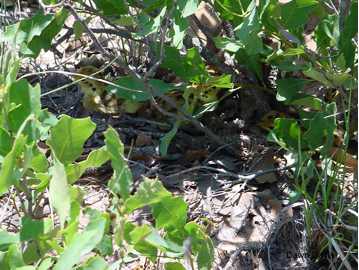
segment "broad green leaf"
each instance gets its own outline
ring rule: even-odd
[[[169,37],[171,37],[171,44],[175,47],[179,49],[183,48],[183,39],[186,34],[186,31],[190,25],[186,18],[184,18],[182,13],[178,10],[175,10],[173,13],[174,24],[173,22],[171,29],[170,27]]]
[[[144,11],[147,13],[154,11],[155,9],[163,7],[166,3],[168,1],[162,0],[143,0],[142,3],[143,5],[150,6]]]
[[[5,251],[13,244],[19,243],[20,241],[20,234],[18,233],[14,235],[7,232],[7,230],[4,230],[0,231],[0,251]]]
[[[7,262],[11,269],[17,269],[23,266],[25,266],[25,264],[23,260],[22,255],[19,249],[16,244],[12,244],[9,249],[7,256]]]
[[[268,140],[273,141],[273,139],[275,139],[274,141],[278,143],[282,146],[287,148],[298,149],[299,145],[298,144],[300,138],[301,144],[301,148],[307,148],[308,144],[304,141],[303,140],[303,136],[299,126],[297,122],[286,119],[278,118],[275,121],[275,127],[271,132],[270,134],[274,133],[275,137],[271,137],[274,135],[268,137]]]
[[[145,224],[139,227],[135,227],[130,233],[131,239],[132,240],[131,244],[135,245],[139,243],[139,242],[144,240],[148,235],[152,233],[152,231],[149,226],[150,225]]]
[[[84,31],[84,30],[80,22],[79,21],[75,21],[73,24],[73,28],[75,36],[76,41],[77,40],[80,39]]]
[[[16,44],[19,44],[23,42],[29,43],[35,36],[40,35],[43,30],[44,30],[46,26],[50,24],[53,18],[53,15],[44,15],[39,13],[32,17],[28,19],[24,19],[17,23],[7,27],[6,32],[0,38],[0,42],[8,41],[12,41]]]
[[[180,53],[179,49],[172,47],[168,46],[164,46],[164,55],[166,56],[163,62],[162,67],[169,68],[178,76],[182,79],[186,81],[189,81],[186,74],[186,70],[183,63],[183,58],[180,54]]]
[[[102,258],[100,257],[90,257],[82,267],[76,268],[79,270],[102,270],[106,269],[107,262]]]
[[[133,245],[134,249],[139,252],[139,253],[144,255],[149,259],[154,262],[157,258],[157,252],[158,252],[157,248],[152,245],[148,244],[145,238],[152,233],[152,231],[149,225],[145,224],[139,227],[135,227],[130,233],[131,239],[131,245]]]
[[[186,269],[181,263],[177,262],[165,262],[165,265],[164,263],[165,270],[186,270]]]
[[[16,107],[9,110],[8,114],[8,118],[11,130],[14,132],[21,132],[26,136],[28,136],[28,142],[35,141],[38,137],[38,132],[39,122],[33,118],[39,116],[41,110],[40,97],[40,84],[33,87],[25,80],[21,80],[12,84],[9,90],[10,102],[16,105]],[[32,113],[35,117],[28,118]],[[23,128],[22,132],[19,128]],[[24,126],[22,125],[27,124]]]
[[[6,156],[11,150],[12,142],[10,134],[4,128],[0,127],[0,156]]]
[[[289,196],[289,201],[290,203],[294,203],[298,201],[302,196],[302,193],[298,190],[296,189],[289,193],[288,198]]]
[[[37,270],[48,270],[55,262],[55,258],[51,257],[49,258],[47,258],[43,260]]]
[[[26,265],[33,264],[31,263],[38,262],[41,258],[38,248],[37,241],[35,240],[36,241],[31,241],[30,244],[27,245],[26,249],[22,252],[23,256],[23,260]]]
[[[192,48],[188,50],[187,51],[187,55],[185,56],[183,61],[186,72],[187,78],[188,78],[190,82],[200,83],[205,81],[209,76],[209,74],[207,70],[206,69],[201,56],[197,48]]]
[[[134,210],[147,205],[159,202],[167,197],[172,196],[163,186],[161,182],[157,179],[154,180],[144,177],[142,182],[137,189],[134,195],[125,201],[125,209],[127,214],[131,213]]]
[[[326,121],[323,116],[322,113],[317,113],[314,118],[310,121],[310,125],[308,130],[304,133],[303,138],[307,140],[310,150],[313,151],[322,144],[323,139],[330,135],[328,134],[327,133],[327,126]]]
[[[210,238],[206,235],[206,231],[205,227],[199,225],[193,222],[186,223],[185,229],[191,240],[191,247],[192,251],[196,256],[196,260],[198,265],[198,269],[211,269],[214,259],[214,247],[212,242]]]
[[[36,172],[39,173],[43,173],[47,172],[48,165],[47,163],[47,159],[44,153],[40,151],[37,147],[37,145],[34,145],[34,146],[31,153],[33,156],[32,160],[29,166],[31,168]]]
[[[17,160],[19,156],[22,152],[26,142],[27,138],[25,137],[21,134],[16,138],[11,151],[6,155],[2,163],[2,166],[0,172],[0,194],[2,194],[9,189],[11,185],[13,185],[17,184],[19,180],[16,176],[19,173],[17,165]]]
[[[52,207],[56,210],[57,215],[59,216],[60,224],[61,228],[65,227],[64,226],[68,211],[70,207],[70,200],[71,196],[69,186],[67,181],[65,167],[58,159],[56,155],[52,154],[52,158],[54,163],[54,171],[53,176],[50,182],[49,189],[50,187],[49,196],[50,202]]]
[[[321,99],[308,94],[300,93],[298,93],[298,94],[292,97],[292,102],[290,103],[291,105],[302,106],[313,108],[317,110],[319,110],[322,108],[323,102]]]
[[[330,81],[334,83],[335,86],[339,86],[343,85],[345,81],[347,81],[350,77],[349,72],[341,72],[329,71],[325,73],[327,74],[326,75]]]
[[[86,168],[93,167],[99,167],[106,162],[109,158],[109,156],[105,149],[105,147],[102,147],[102,148],[92,151],[88,156],[86,160],[73,164],[68,165],[65,169],[67,175],[68,183],[71,184],[78,180],[81,175],[82,175]]]
[[[165,197],[159,202],[152,204],[152,213],[156,221],[156,228],[165,228],[169,235],[171,239],[177,243],[181,243],[185,240],[184,231],[184,227],[186,223],[187,215],[187,203],[184,202],[182,196],[174,198],[170,196]]]
[[[195,13],[196,11],[197,13],[197,9],[199,2],[200,1],[194,0],[187,0],[185,1],[178,1],[178,5],[179,5],[181,9],[182,17],[185,18],[190,15]],[[181,4],[182,3],[184,3],[185,4],[183,8]]]
[[[224,49],[231,52],[235,52],[239,50],[239,48],[243,47],[243,43],[241,41],[237,40],[233,40],[229,38],[225,37],[216,37],[212,38],[214,39],[216,46],[219,49]]]
[[[83,151],[83,146],[86,141],[92,133],[96,126],[95,124],[91,122],[90,118],[80,119],[75,119],[70,117],[66,115],[62,115],[59,121],[51,130],[50,138],[48,139],[47,143],[55,153],[60,162],[64,164],[65,166],[72,163]]]
[[[324,74],[318,71],[313,68],[311,68],[308,70],[303,71],[303,74],[318,81],[323,83],[327,86],[333,88],[334,86],[325,78]]]
[[[314,30],[314,34],[316,38],[316,45],[318,49],[324,55],[328,55],[328,52],[327,47],[337,46],[338,44],[338,40],[340,36],[339,31],[339,19],[337,15],[334,15],[326,14],[323,19]]]
[[[290,104],[292,101],[294,96],[298,94],[301,89],[308,83],[308,80],[304,80],[292,78],[288,78],[286,79],[276,80],[276,83],[278,87],[277,90],[277,100],[280,101],[284,101],[285,104]]]
[[[39,54],[41,50],[48,51],[51,47],[51,43],[57,34],[63,29],[64,21],[68,17],[69,11],[62,7],[61,11],[56,13],[50,24],[46,26],[43,30],[40,35],[35,36],[27,43],[22,43],[20,47],[20,55],[30,57],[36,58]]]
[[[113,254],[113,245],[112,240],[113,242],[112,236],[104,235],[101,241],[98,245],[98,250],[101,255],[104,256]]]
[[[27,241],[32,240],[36,238],[49,232],[53,224],[51,220],[52,219],[47,218],[41,221],[35,220],[34,220],[27,218],[24,222],[21,227],[20,236],[20,240],[23,241]]]
[[[94,0],[95,5],[96,3],[97,8],[103,10],[103,14],[106,15],[113,15],[126,14],[129,12],[128,11],[124,2],[123,1],[111,0]]]
[[[243,14],[247,9],[248,5],[251,0],[240,1],[224,0],[217,0],[219,1],[214,1],[214,5],[215,9],[219,14],[221,19],[226,20],[233,20],[235,24],[235,25],[239,25],[243,20]]]
[[[171,240],[169,239],[168,234],[168,233],[165,234],[163,239],[161,236],[155,228],[151,227],[152,233],[146,237],[146,242],[151,245],[162,251],[167,257],[174,258],[184,258],[184,253],[183,246],[175,243]]]
[[[142,29],[136,33],[133,33],[131,34],[134,39],[142,39],[143,37],[156,32],[159,31],[159,28],[161,24],[161,20],[165,17],[166,8],[164,8],[159,12],[158,16],[153,19],[148,17],[147,14],[140,13],[138,16],[141,16],[146,19],[144,20],[145,22],[143,26],[142,24]],[[141,24],[141,17],[139,21]]]
[[[303,25],[308,21],[309,21],[308,14],[311,11],[316,7],[317,3],[315,0],[293,0],[281,6],[281,12],[282,24],[283,28],[290,30],[291,29],[295,29]]]
[[[111,159],[111,165],[114,170],[114,174],[113,176],[108,184],[109,189],[115,194],[119,194],[124,201],[131,195],[129,190],[132,183],[132,176],[130,171],[124,159],[124,147],[122,143],[119,138],[118,134],[111,126],[104,134],[105,136],[106,150],[109,155]]]
[[[358,3],[354,1],[351,4],[350,8],[350,12],[345,22],[344,31],[343,35],[340,36],[340,40],[339,45],[340,53],[344,55],[345,57],[346,63],[346,67],[350,67],[354,61],[356,48],[353,43],[351,39],[358,35]]]
[[[90,221],[82,233],[78,233],[73,237],[72,241],[65,251],[61,254],[57,263],[54,268],[54,270],[58,270],[71,269],[76,262],[84,255],[90,252],[101,240],[103,236],[105,224],[106,222],[104,218],[101,218],[94,221]]]
[[[253,55],[262,51],[263,49],[262,41],[258,34],[261,28],[261,26],[259,23],[259,16],[256,8],[252,10],[245,16],[242,24],[235,28],[237,37],[239,37],[239,38],[244,45],[246,50],[247,55]]]
[[[104,218],[106,222],[104,232],[105,233],[107,234],[109,232],[110,228],[110,214],[108,213],[104,213],[99,211],[95,209],[93,209],[89,207],[88,206],[84,212],[83,210],[83,214],[88,214],[90,217],[90,221],[99,219],[100,218]]]

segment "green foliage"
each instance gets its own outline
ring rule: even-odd
[[[187,222],[187,206],[182,197],[174,197],[163,186],[159,180],[144,177],[137,189],[131,195],[132,177],[124,156],[124,147],[114,129],[110,128],[105,132],[105,147],[95,150],[83,161],[75,162],[83,151],[83,145],[95,129],[95,124],[88,119],[74,119],[65,115],[58,120],[40,105],[40,85],[32,86],[25,80],[16,80],[20,62],[14,54],[15,50],[8,50],[0,59],[0,194],[13,192],[12,196],[20,196],[20,192],[24,192],[27,202],[23,204],[19,232],[12,236],[6,230],[0,231],[0,269],[7,269],[42,269],[106,269],[107,265],[103,257],[112,254],[114,243],[120,247],[120,257],[109,269],[114,269],[142,255],[155,263],[160,254],[169,258],[193,260],[189,254],[194,254],[198,269],[210,269],[214,260],[214,247],[204,227],[192,222]],[[225,50],[240,64],[244,64],[262,81],[263,77],[262,64],[268,64],[284,72],[300,71],[310,79],[285,78],[277,80],[277,100],[297,109],[300,119],[276,119],[274,128],[267,137],[269,141],[276,142],[296,158],[297,162],[294,178],[296,190],[289,196],[292,203],[301,199],[305,201],[305,218],[309,236],[313,230],[312,220],[315,212],[326,225],[329,209],[340,217],[332,227],[339,226],[340,219],[347,214],[349,208],[344,208],[340,184],[335,195],[331,195],[331,189],[340,176],[327,153],[332,144],[337,126],[335,118],[337,111],[336,102],[327,102],[311,94],[301,93],[308,82],[321,82],[335,94],[350,102],[351,91],[357,87],[357,49],[352,40],[357,34],[358,2],[352,1],[343,29],[340,29],[338,16],[325,13],[325,3],[312,0],[294,0],[279,6],[278,0],[250,1],[219,0],[214,2],[215,10],[223,20],[231,20],[234,26],[235,40],[223,37],[213,37],[217,48]],[[172,1],[152,0],[142,1],[142,5],[149,5],[144,9],[136,9],[136,16],[128,17],[128,6],[136,8],[135,1],[94,0],[98,13],[89,13],[83,21],[88,22],[97,16],[106,16],[112,23],[133,27],[132,38],[139,40],[146,38],[155,56],[151,61],[158,61],[159,66],[170,69],[182,80],[196,84],[205,83],[221,88],[230,88],[220,100],[206,104],[195,110],[194,105],[199,96],[192,87],[175,86],[150,78],[146,82],[162,93],[175,89],[185,89],[183,108],[191,115],[199,119],[205,112],[214,110],[221,100],[238,89],[233,89],[230,75],[211,77],[197,48],[187,49],[187,55],[181,55],[180,51],[189,24],[185,18],[197,11],[198,1]],[[1,44],[11,43],[12,48],[18,48],[19,57],[38,57],[41,48],[49,51],[53,39],[60,32],[70,12],[62,6],[58,13],[45,15],[42,8],[32,17],[8,26],[0,39]],[[87,167],[98,167],[110,159],[114,172],[108,186],[113,198],[111,209],[114,219],[110,219],[110,215],[87,207],[82,213],[90,217],[89,223],[80,231],[78,227],[84,191],[71,186],[82,174]],[[108,86],[107,90],[133,102],[148,100],[147,86],[132,77],[124,77],[115,82],[120,87]],[[59,224],[53,224],[52,219],[34,220],[33,213],[48,188],[51,205],[59,218]],[[317,50],[312,52],[302,42],[303,24],[307,22],[310,14],[322,17],[321,21],[314,31]],[[156,224],[137,226],[127,219],[134,210],[145,206],[150,206]],[[182,121],[178,119],[169,133],[162,139],[161,152],[165,155],[171,139],[175,136]],[[37,147],[38,141],[45,141],[52,151],[49,166],[47,158]],[[316,167],[312,155],[315,151],[319,152],[325,170],[319,171]],[[85,32],[83,26],[77,21],[73,24],[76,40]],[[278,41],[278,49],[274,50],[262,41],[265,36]],[[166,262],[165,269],[186,269],[178,262]],[[315,178],[319,179],[313,194],[307,193],[309,182]],[[90,252],[95,252],[97,256],[89,258],[86,262],[76,265],[81,257]],[[349,133],[350,103],[345,114],[345,131]],[[159,41],[167,29],[166,46]],[[172,16],[168,28],[163,30],[167,16]],[[79,0],[72,3],[81,9],[83,2]],[[318,197],[322,198],[322,205],[315,204]],[[51,251],[58,256],[48,257]],[[161,236],[156,229],[164,229]],[[51,0],[44,3],[58,4]]]

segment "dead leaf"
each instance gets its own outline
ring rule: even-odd
[[[210,154],[210,153],[207,149],[204,149],[200,150],[189,150],[175,163],[177,164],[184,165],[189,164],[197,160],[202,158],[206,155]]]
[[[273,218],[277,218],[281,212],[282,210],[282,205],[279,203],[273,200],[269,200],[268,203],[268,204],[270,208],[271,215]]]
[[[343,162],[343,166],[344,164],[346,168],[346,172],[351,173],[357,173],[358,171],[358,160],[355,159],[354,156],[351,155],[347,153],[342,149],[337,147],[330,147],[327,152],[328,156],[331,157],[334,161],[339,162]],[[345,158],[344,156],[345,153]]]
[[[256,156],[255,157],[252,161],[249,166],[251,174],[256,172],[269,170],[274,168],[274,160],[273,149],[268,147],[267,151],[264,151]],[[258,182],[261,183],[269,182],[270,183],[277,181],[276,173],[272,172],[257,177],[254,179]]]
[[[152,142],[152,137],[150,136],[148,136],[142,133],[139,133],[136,140],[135,145],[137,147],[150,146]]]
[[[75,67],[77,69],[81,68],[82,67],[89,66],[93,66],[97,68],[100,68],[105,62],[105,61],[101,54],[94,54],[89,58],[85,58],[80,61]]]

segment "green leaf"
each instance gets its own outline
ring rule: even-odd
[[[296,202],[301,198],[302,194],[300,191],[296,189],[289,193],[289,201],[291,204]]]
[[[106,269],[107,262],[106,264],[106,262],[103,258],[99,257],[90,257],[82,267],[76,268],[79,270],[102,270]]]
[[[201,56],[197,48],[192,48],[188,50],[187,49],[187,54],[184,58],[183,60],[185,71],[186,69],[186,74],[190,82],[199,83],[203,82],[209,77],[209,73],[206,69]]]
[[[60,162],[64,164],[65,166],[73,162],[83,151],[83,146],[86,141],[92,133],[96,126],[95,124],[91,122],[90,118],[80,119],[75,119],[70,117],[66,115],[62,115],[61,118],[54,128],[52,128],[50,137],[47,142],[56,155]]]
[[[57,263],[54,268],[54,270],[60,270],[69,269],[84,255],[90,252],[101,240],[103,236],[106,221],[104,218],[100,218],[94,221],[90,221],[82,233],[78,233],[73,236],[72,242],[68,246],[66,250],[61,254]]]
[[[79,21],[75,21],[73,24],[73,28],[75,36],[76,41],[77,40],[80,39],[84,31],[84,30],[80,22]]]
[[[353,39],[358,33],[358,3],[356,2],[352,2],[350,8],[350,12],[345,22],[344,31],[343,35],[340,36],[339,47],[341,55],[342,53],[345,57],[346,63],[346,67],[350,67],[353,63],[355,56],[355,50],[357,49],[354,45],[352,41],[352,37]]]
[[[3,129],[5,128],[0,127],[0,156],[6,156],[11,150],[12,142],[11,137],[7,130]]]
[[[174,198],[172,196],[168,196],[163,198],[160,202],[154,203],[152,206],[152,213],[156,221],[156,228],[165,228],[172,240],[173,240],[177,243],[181,243],[185,240],[184,231],[183,229],[186,223],[187,215],[187,203],[184,202],[182,196]]]
[[[323,83],[327,86],[331,88],[335,87],[325,78],[324,74],[312,68],[311,68],[308,70],[303,71],[303,74],[318,81]]]
[[[236,52],[240,49],[239,48],[243,47],[243,43],[241,41],[237,40],[233,40],[229,38],[225,37],[214,37],[213,39],[215,42],[216,47],[219,49],[223,49],[232,52]]]
[[[113,250],[112,237],[110,236],[104,235],[101,241],[98,245],[99,253],[103,256],[109,255],[113,254]]]
[[[39,54],[41,50],[48,51],[51,47],[51,43],[57,34],[63,29],[64,21],[68,17],[69,11],[63,8],[60,12],[57,12],[54,16],[54,18],[49,25],[46,26],[43,30],[40,35],[37,35],[32,38],[30,42],[20,44],[22,45],[20,51],[20,55],[30,57],[36,58]]]
[[[48,270],[55,262],[55,258],[51,257],[49,258],[47,258],[43,260],[37,270]]]
[[[212,265],[214,261],[214,247],[212,242],[210,238],[206,235],[206,231],[205,227],[199,225],[193,222],[189,222],[185,227],[186,232],[189,236],[191,240],[191,247],[192,251],[196,256],[196,260],[198,265],[198,269],[211,269]]]
[[[106,150],[109,155],[111,159],[111,164],[114,171],[114,175],[108,184],[109,189],[115,194],[119,194],[124,201],[131,195],[129,190],[132,183],[132,176],[130,171],[124,159],[124,147],[118,136],[118,134],[111,126],[104,134],[105,136]]]
[[[290,120],[286,119],[277,118],[275,121],[275,127],[270,133],[268,137],[268,141],[273,141],[279,144],[283,147],[287,148],[298,149],[299,145],[299,139],[301,142],[301,148],[307,148],[308,144],[304,141],[303,140],[303,136],[299,126],[298,123]]]
[[[319,110],[322,108],[322,104],[323,102],[321,99],[308,94],[300,93],[298,93],[298,94],[292,97],[292,102],[289,104],[297,106],[303,106],[313,108],[317,110]]]
[[[290,104],[293,99],[294,96],[298,94],[301,89],[308,83],[308,80],[304,80],[292,78],[288,78],[286,79],[276,80],[276,83],[278,87],[277,90],[277,100],[280,101],[284,101],[285,104]]]
[[[53,18],[53,15],[44,15],[39,13],[28,19],[24,19],[17,23],[7,27],[6,32],[0,38],[0,42],[8,41],[12,41],[16,44],[19,44],[23,42],[29,43],[35,36],[40,35],[43,30],[44,30],[46,26],[50,24]]]
[[[52,158],[54,163],[54,171],[52,179],[50,180],[50,184],[49,186],[50,190],[49,194],[50,202],[52,206],[56,211],[59,217],[61,228],[63,228],[67,215],[67,213],[70,207],[70,200],[71,196],[69,187],[66,176],[65,166],[58,160],[56,155],[52,154]]]
[[[182,16],[184,18],[193,14],[197,12],[197,8],[199,3],[199,1],[195,0],[188,0],[184,1],[178,1],[178,4],[181,10]],[[184,3],[184,5],[182,8],[182,3]]]
[[[259,23],[259,16],[256,8],[253,8],[244,18],[242,24],[235,28],[237,37],[241,40],[245,47],[246,53],[249,55],[253,55],[262,51],[263,49],[262,41],[258,34],[261,29],[261,25]]]
[[[20,155],[22,152],[26,142],[27,138],[25,137],[21,134],[16,138],[11,151],[6,155],[3,161],[0,172],[0,194],[2,194],[9,189],[11,185],[13,185],[17,184],[19,180],[16,176],[19,172],[19,170],[17,166],[17,160]]]
[[[7,256],[7,262],[11,269],[17,269],[23,266],[25,266],[25,264],[23,260],[21,252],[20,253],[19,249],[16,244],[14,244],[10,246]]]
[[[187,32],[188,27],[190,27],[190,25],[186,18],[184,18],[182,12],[178,11],[180,10],[174,10],[173,15],[174,22],[172,25],[170,29],[169,36],[171,39],[171,44],[175,46],[176,48],[181,49],[183,46],[183,39]]]
[[[309,21],[308,14],[311,11],[316,7],[317,3],[315,0],[293,0],[281,6],[282,27],[289,30],[291,29],[295,29],[303,25],[308,21]]]
[[[218,0],[220,1],[214,1],[214,6],[216,11],[220,14],[220,18],[223,20],[234,20],[234,21],[238,26],[243,20],[243,19],[242,15],[247,8],[249,4],[248,2],[252,2],[247,0],[243,1],[222,0]]]
[[[157,248],[153,246],[148,243],[147,242],[145,238],[152,233],[152,231],[149,225],[145,224],[139,227],[135,227],[130,233],[131,239],[131,244],[134,245],[134,249],[140,253],[140,254],[144,255],[148,258],[153,262],[155,262],[157,258]]]
[[[182,122],[181,120],[177,119],[176,118],[176,122],[173,125],[171,131],[170,131],[164,136],[160,139],[161,143],[160,148],[160,152],[162,156],[166,156],[167,154],[168,147],[173,138],[177,133],[179,127]]]
[[[31,168],[36,172],[39,173],[43,173],[47,172],[48,167],[46,155],[38,149],[37,145],[34,145],[33,149],[32,150],[32,160],[29,166]]]
[[[169,233],[165,233],[164,238],[161,237],[161,236],[155,228],[151,227],[152,233],[146,237],[146,243],[147,243],[153,246],[162,251],[165,256],[172,258],[185,258],[184,254],[184,250],[182,245],[179,245],[175,243],[168,237]]]
[[[129,12],[128,11],[124,2],[123,1],[111,0],[94,0],[95,4],[96,4],[97,8],[103,10],[103,14],[106,15],[113,15],[126,14]]]
[[[99,167],[103,164],[110,158],[104,147],[101,148],[93,151],[88,155],[88,156],[86,160],[73,164],[68,165],[65,169],[67,175],[68,183],[71,184],[77,181],[81,175],[82,175],[86,168],[93,167]]]
[[[27,241],[35,239],[44,234],[48,233],[53,225],[52,220],[47,218],[41,221],[35,220],[34,220],[27,218],[24,222],[21,228],[20,235],[20,241]]]
[[[23,127],[22,133],[28,136],[28,142],[36,140],[38,136],[37,136],[39,124],[34,118],[39,116],[41,110],[40,97],[40,84],[33,87],[25,80],[21,80],[12,84],[9,90],[10,100],[11,103],[16,104],[15,108],[9,110],[8,114],[8,118],[11,130],[16,133]],[[35,117],[28,118],[32,113]],[[23,126],[25,123],[25,127]]]
[[[170,197],[171,195],[163,186],[161,182],[157,179],[154,180],[144,177],[142,182],[137,189],[134,195],[125,201],[125,209],[127,214],[128,214],[135,210],[143,206],[159,202],[167,197]]]
[[[186,70],[184,64],[183,58],[180,54],[180,53],[179,49],[172,47],[168,46],[164,46],[164,54],[166,57],[164,60],[163,64],[161,66],[166,68],[170,68],[177,76],[186,81],[189,81],[186,74]]]
[[[177,262],[165,262],[165,265],[164,263],[165,270],[186,270],[186,269],[181,263]]]
[[[6,251],[12,244],[19,243],[20,241],[20,234],[18,233],[14,235],[7,232],[7,230],[4,230],[0,231],[0,251]]]

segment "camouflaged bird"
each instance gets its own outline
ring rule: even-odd
[[[78,70],[77,73],[93,77],[94,78],[102,80],[101,81],[81,76],[74,76],[75,78],[81,86],[84,95],[82,101],[84,107],[90,110],[104,114],[115,114],[126,113],[135,114],[141,111],[141,116],[150,118],[159,111],[153,106],[152,108],[149,100],[131,103],[128,99],[118,97],[113,93],[106,91],[105,89],[108,84],[104,82],[105,78],[102,72],[98,69],[92,66],[87,66]],[[205,84],[201,84],[194,86],[192,86],[194,94],[200,93],[195,107],[218,100],[217,95],[220,88]],[[181,106],[186,102],[183,96],[184,91],[176,89],[177,90],[172,90],[166,93],[166,96],[171,97],[175,102]],[[172,105],[157,97],[156,98],[156,103],[167,111],[172,112],[174,109]]]

